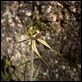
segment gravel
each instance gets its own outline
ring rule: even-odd
[[[30,47],[31,41],[25,41],[21,43],[16,43],[29,37],[25,34],[26,30],[25,27],[34,22],[32,15],[33,16],[39,16],[41,20],[41,24],[39,26],[37,22],[35,25],[40,27],[40,28],[43,33],[43,37],[48,43],[52,48],[61,54],[61,56],[60,56],[56,53],[53,52],[44,46],[40,44],[37,45],[37,47],[42,57],[48,64],[48,66],[47,66],[38,59],[34,61],[34,64],[36,68],[38,67],[41,62],[42,64],[39,74],[37,78],[37,81],[81,81],[81,30],[80,32],[81,28],[81,2],[79,1],[34,1],[34,4],[33,1],[1,1],[1,59],[4,59],[4,56],[9,57],[10,57],[11,64],[14,66],[20,66],[19,67],[18,70],[19,71],[15,71],[16,75],[20,77],[20,81],[28,81],[29,77],[28,70],[29,72],[29,62],[28,65],[26,72],[24,71],[25,69],[25,64],[21,64],[30,59]],[[18,79],[12,73],[12,80],[18,81]],[[25,72],[26,78],[23,78],[24,76],[23,72],[24,74]],[[23,65],[21,66],[18,65]]]

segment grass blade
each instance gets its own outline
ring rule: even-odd
[[[33,81],[35,81],[39,73],[40,67],[41,69],[41,64],[40,64],[35,73],[35,75],[33,79]]]

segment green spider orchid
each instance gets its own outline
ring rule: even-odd
[[[36,41],[40,42],[41,43],[50,49],[53,50],[48,44],[48,43],[41,38],[41,33],[36,27],[32,27],[27,31],[29,31],[28,34],[30,36],[31,40],[31,49],[37,54],[39,58],[41,58],[42,61],[46,64],[47,64],[42,58],[40,54],[39,53],[39,52],[36,47]]]

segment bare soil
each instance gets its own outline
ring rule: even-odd
[[[5,63],[4,63],[7,57],[7,60],[11,61],[11,65],[7,70],[8,76],[10,77],[6,77],[10,80],[19,81],[17,80],[24,81],[28,81],[29,79],[29,73],[28,75],[29,69],[29,63],[24,65],[24,64],[18,68],[15,68],[17,65],[21,65],[24,61],[29,59],[30,58],[29,49],[30,51],[29,45],[27,42],[19,43],[15,42],[20,40],[19,36],[23,35],[23,38],[25,38],[25,27],[34,22],[35,22],[36,19],[33,18],[37,16],[40,18],[40,24],[36,23],[33,25],[39,27],[45,39],[52,48],[56,51],[61,54],[61,56],[42,45],[40,44],[37,45],[37,47],[42,57],[48,64],[48,66],[47,66],[39,59],[34,59],[35,71],[39,64],[42,64],[38,75],[36,80],[39,81],[81,81],[81,2],[79,1],[2,1],[1,4],[1,65],[2,67],[0,68],[4,69]],[[21,79],[17,79],[15,75],[12,74],[13,69],[17,69],[17,71],[15,71],[15,74]],[[26,73],[25,70],[26,66],[27,68]],[[9,76],[9,74],[12,75],[12,77]],[[25,74],[22,73],[24,72]]]

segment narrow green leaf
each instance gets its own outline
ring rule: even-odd
[[[41,64],[40,64],[35,73],[35,75],[33,79],[33,81],[35,81],[38,75],[39,71],[41,67]]]
[[[61,56],[61,54],[54,50],[49,46],[47,42],[39,38],[38,40],[37,38],[38,41],[50,49],[56,53],[60,55],[58,56]]]
[[[31,47],[32,45],[32,50],[36,53],[41,60],[47,65],[47,63],[43,60],[36,47],[36,43],[35,40],[32,40],[32,44]]]
[[[50,49],[53,50],[48,44],[47,42],[39,38],[38,40],[37,38],[38,41]]]

